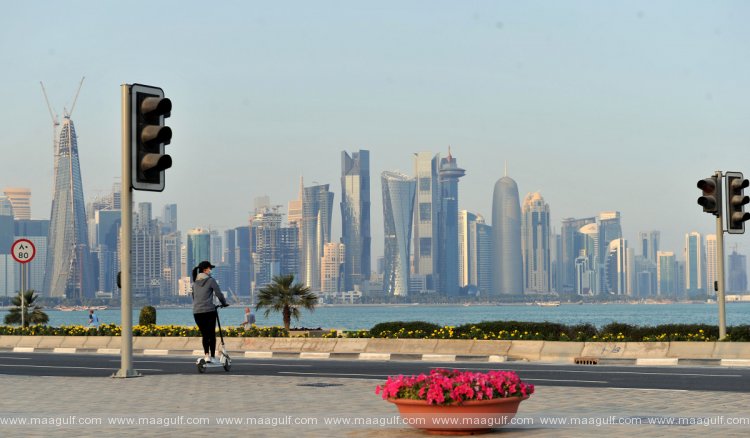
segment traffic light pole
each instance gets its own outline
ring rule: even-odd
[[[719,340],[724,340],[726,336],[725,294],[725,282],[724,259],[724,237],[723,222],[724,208],[719,208],[719,214],[716,218],[717,257],[717,302],[719,310]],[[720,185],[723,176],[720,170],[715,173],[718,179]]]
[[[138,377],[142,375],[132,367],[132,314],[131,291],[131,258],[132,214],[131,164],[130,99],[130,87],[126,84],[121,85],[122,107],[122,146],[121,150],[122,158],[121,205],[121,296],[121,367],[113,377],[121,378]]]

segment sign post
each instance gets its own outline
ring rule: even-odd
[[[20,293],[21,309],[21,327],[25,327],[25,292],[27,288],[27,280],[28,272],[27,264],[35,258],[36,253],[36,249],[33,243],[27,239],[18,239],[13,244],[11,250],[12,257],[21,265],[21,289]]]

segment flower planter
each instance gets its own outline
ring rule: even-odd
[[[495,428],[508,424],[516,414],[521,401],[526,400],[528,396],[523,397],[512,397],[483,400],[471,400],[458,404],[450,404],[444,405],[430,404],[425,400],[420,400],[389,398],[388,401],[396,405],[403,420],[412,427],[418,428],[432,434],[447,435],[468,435],[488,432]]]

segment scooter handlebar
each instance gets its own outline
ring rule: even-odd
[[[216,309],[221,308],[229,307],[229,304],[219,304],[221,305],[216,305],[215,307]]]

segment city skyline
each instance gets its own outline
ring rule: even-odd
[[[54,111],[69,105],[81,76],[87,75],[76,106],[84,190],[88,197],[107,191],[119,174],[119,83],[140,82],[162,86],[176,107],[169,123],[176,133],[168,151],[175,159],[164,194],[136,193],[135,202],[153,202],[156,212],[165,204],[180,204],[179,230],[197,227],[228,229],[248,223],[254,197],[266,195],[283,204],[294,197],[298,177],[336,187],[340,150],[371,150],[371,173],[411,168],[410,153],[427,150],[445,155],[449,144],[468,174],[461,180],[460,208],[490,217],[492,190],[506,159],[521,196],[538,191],[550,205],[550,224],[559,232],[562,219],[595,216],[602,211],[621,211],[624,238],[632,243],[642,230],[662,230],[661,246],[680,255],[684,232],[714,233],[712,217],[699,212],[695,182],[718,169],[750,172],[750,161],[744,153],[750,133],[747,124],[750,60],[740,56],[750,33],[741,19],[750,6],[741,2],[702,4],[634,2],[607,6],[574,1],[542,8],[527,5],[478,2],[467,5],[431,3],[431,15],[422,14],[425,3],[391,4],[379,8],[298,4],[293,13],[282,5],[231,5],[225,10],[201,15],[201,32],[194,33],[197,11],[170,3],[151,5],[155,17],[175,15],[176,25],[158,36],[170,40],[158,56],[145,51],[152,36],[121,37],[130,30],[112,10],[73,5],[50,18],[43,4],[18,4],[0,23],[6,51],[18,66],[1,73],[5,102],[2,119],[15,128],[0,131],[0,142],[11,165],[0,182],[3,187],[29,187],[33,193],[32,218],[47,219],[51,203],[53,162],[49,157],[49,119],[38,81],[44,80]],[[382,204],[375,194],[372,207],[373,254],[382,253]],[[738,242],[742,252],[749,246],[748,236],[727,236],[727,246]],[[40,31],[21,42],[11,37],[32,25]],[[340,236],[340,216],[334,213],[332,237]],[[211,176],[197,185],[193,176],[204,171]],[[201,159],[206,144],[211,145],[211,159]],[[237,60],[236,52],[246,53],[253,62]],[[194,56],[207,57],[211,62],[194,64]],[[143,55],[138,65],[124,59]],[[231,201],[219,202],[218,189]],[[206,211],[221,210],[223,215],[206,215]]]

